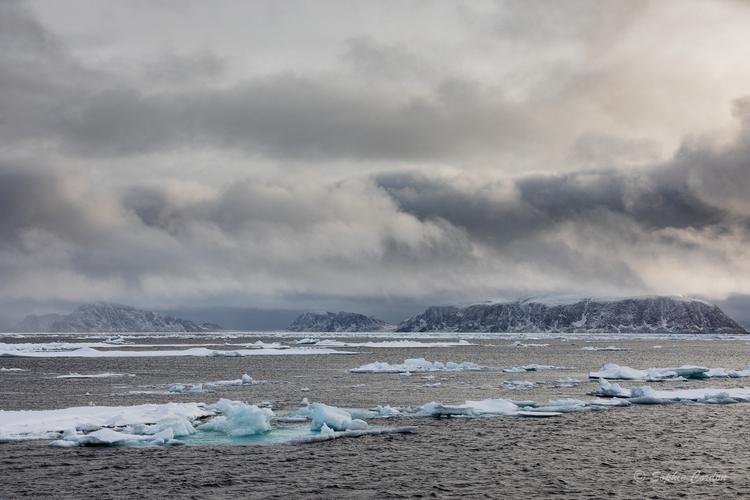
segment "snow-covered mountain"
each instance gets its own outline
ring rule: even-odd
[[[33,315],[26,316],[26,318],[9,329],[8,332],[17,333],[45,333],[49,332],[51,325],[64,318],[64,315],[57,314]]]
[[[340,312],[336,314],[331,312],[305,312],[298,317],[287,329],[288,331],[305,332],[359,332],[380,331],[392,329],[393,325],[383,321],[360,314],[345,312]]]
[[[49,333],[68,332],[200,332],[204,331],[201,327],[191,321],[135,308],[130,306],[103,302],[99,302],[82,306],[75,310],[72,314],[53,323],[49,329]]]
[[[591,333],[706,333],[742,334],[746,331],[718,307],[708,302],[692,298],[655,296],[617,298],[550,295],[537,297],[529,297],[503,303],[483,303],[468,305],[432,306],[422,314],[399,323],[395,330],[399,332],[423,332],[427,331],[466,332]]]

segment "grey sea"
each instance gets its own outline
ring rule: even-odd
[[[491,417],[487,418],[426,418],[406,417],[379,419],[379,427],[419,426],[414,433],[372,435],[299,445],[211,445],[168,447],[49,447],[49,440],[0,443],[0,498],[358,498],[732,498],[750,495],[750,404],[679,403],[569,412],[550,418]],[[589,401],[599,384],[588,375],[609,363],[641,369],[684,365],[744,369],[750,361],[750,348],[745,339],[671,338],[651,339],[619,338],[596,340],[579,338],[527,340],[550,347],[509,347],[513,339],[468,339],[472,345],[447,347],[336,348],[355,353],[229,357],[136,357],[44,358],[0,357],[0,366],[25,370],[0,372],[0,409],[5,410],[46,410],[85,406],[128,406],[146,403],[195,402],[214,403],[222,398],[269,406],[279,415],[298,409],[302,398],[338,407],[367,409],[379,406],[416,407],[433,401],[452,405],[489,398],[547,401],[569,398]],[[391,373],[352,373],[348,370],[376,361],[399,364],[411,358],[460,363],[464,361],[500,368],[532,364],[574,367],[568,370],[542,370],[523,373],[487,372],[435,373],[438,388],[415,373],[410,378]],[[218,350],[269,338],[235,335],[230,338],[217,336],[186,338],[129,336],[131,350],[148,348],[138,345],[211,345]],[[209,394],[126,394],[177,382],[188,383],[236,379],[245,374],[269,384],[217,387]],[[750,384],[750,378],[648,383],[657,390],[743,387]],[[80,337],[25,336],[0,338],[3,343],[83,342]],[[127,373],[135,376],[114,378],[54,378],[67,373]],[[500,387],[504,381],[530,381],[532,389],[517,390]],[[625,351],[583,351],[582,346],[629,348]],[[646,381],[621,382],[622,387],[644,386]],[[568,377],[582,381],[573,385],[555,382]],[[272,421],[273,426],[290,425]]]

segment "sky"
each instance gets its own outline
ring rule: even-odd
[[[726,306],[736,318],[750,313],[750,1],[481,1],[180,1],[9,0],[0,3],[0,328],[32,313],[69,312],[84,303],[104,300],[250,329],[284,328],[298,311],[317,310],[360,312],[396,323],[434,304],[508,299],[549,292],[619,295],[692,295]]]

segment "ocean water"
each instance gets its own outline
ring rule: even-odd
[[[750,425],[750,404],[708,405],[695,403],[621,408],[570,413],[546,419],[507,417],[477,418],[393,418],[369,422],[381,427],[419,426],[417,433],[368,436],[301,445],[212,444],[163,448],[50,448],[47,441],[0,443],[0,498],[354,498],[731,498],[750,495],[750,452],[746,446]],[[40,410],[89,405],[109,406],[198,401],[212,404],[220,398],[270,404],[278,414],[296,410],[302,398],[335,406],[362,409],[383,405],[415,407],[433,401],[452,404],[488,398],[532,399],[542,404],[569,397],[588,401],[599,383],[588,380],[588,374],[611,362],[635,368],[674,367],[689,364],[730,369],[744,368],[750,360],[750,349],[743,340],[606,339],[597,341],[548,339],[523,341],[551,344],[549,348],[509,348],[510,340],[475,340],[475,347],[342,349],[358,354],[290,356],[250,356],[239,358],[0,358],[0,366],[29,371],[0,373],[0,408],[4,410]],[[400,364],[407,358],[423,358],[432,361],[471,362],[500,369],[532,363],[576,368],[569,370],[520,373],[488,372],[433,373],[435,381],[392,374],[353,374],[347,370],[376,361]],[[240,378],[244,373],[269,384],[223,387],[210,394],[162,394],[119,396],[130,391],[152,391],[171,383],[199,383]],[[750,379],[649,383],[654,389],[750,386]],[[70,373],[129,373],[136,377],[65,379],[53,377]],[[499,388],[502,381],[547,382],[524,392]],[[204,344],[206,339],[149,339],[135,340],[142,344]],[[581,351],[582,346],[625,346],[633,351]],[[554,381],[568,376],[583,381],[574,387],[557,387]],[[28,338],[0,339],[6,343],[50,341]],[[255,337],[226,340],[234,345],[256,341]],[[622,387],[643,386],[645,382],[621,382]],[[441,381],[441,388],[428,388],[425,384]],[[295,427],[273,423],[291,433]]]

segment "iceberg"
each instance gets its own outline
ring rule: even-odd
[[[312,421],[310,429],[313,431],[319,431],[325,426],[336,431],[353,430],[367,430],[367,423],[360,419],[352,419],[351,414],[338,408],[319,403],[314,403],[309,407],[312,411]]]
[[[208,407],[221,413],[221,415],[215,417],[210,421],[197,427],[200,431],[216,431],[221,432],[230,437],[244,436],[258,434],[271,430],[270,421],[274,416],[273,411],[267,408],[260,408],[255,405],[248,405],[244,403],[230,400],[222,398],[220,401]]]

